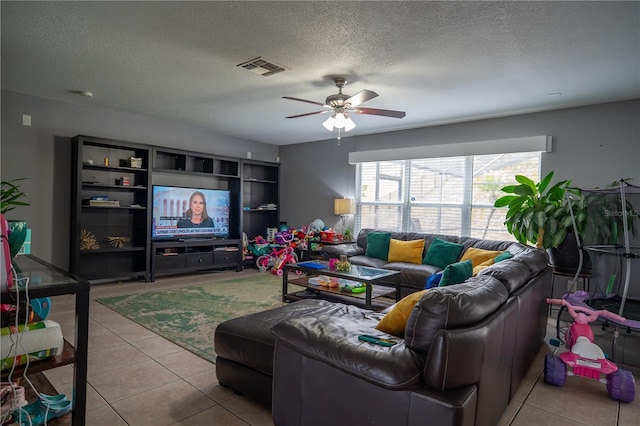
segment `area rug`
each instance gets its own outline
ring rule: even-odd
[[[169,290],[147,292],[143,294],[99,298],[97,301],[193,353],[215,363],[214,332],[218,324],[227,320],[248,314],[263,311],[283,305],[282,299],[282,278],[266,273],[236,279],[226,280],[200,286],[192,286]]]

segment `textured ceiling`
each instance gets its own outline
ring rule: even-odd
[[[404,119],[353,114],[358,127],[348,134],[358,135],[628,99],[640,98],[640,2],[628,2],[156,2],[1,2],[2,88],[39,97],[106,108],[174,120],[242,138],[279,145],[327,139],[333,136],[321,126],[326,114],[287,120],[283,117],[322,109],[310,104],[282,99],[284,95],[321,102],[337,90],[328,76],[341,75],[349,80],[344,92],[352,94],[367,88],[381,95],[362,106],[407,111]],[[266,78],[235,66],[260,55],[288,69]],[[91,99],[72,94],[75,89],[94,92]]]

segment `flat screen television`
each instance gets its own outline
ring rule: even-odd
[[[152,239],[217,238],[229,238],[230,209],[230,191],[199,188],[153,185]]]

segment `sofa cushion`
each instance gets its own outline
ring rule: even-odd
[[[400,279],[402,287],[410,287],[419,290],[424,289],[425,284],[429,276],[436,273],[441,272],[441,268],[432,265],[414,264],[399,262],[390,262],[379,266],[385,269],[400,271]]]
[[[495,258],[502,253],[502,251],[498,251],[482,249],[473,247],[468,247],[464,252],[460,260],[461,261],[467,260],[467,259],[471,260],[473,267],[475,267],[488,260]]]
[[[512,253],[508,251],[505,251],[495,257],[494,262],[496,263],[509,259],[513,257],[513,255]]]
[[[495,263],[495,259],[489,259],[474,267],[473,270],[472,276],[476,276],[483,270],[487,268]]]
[[[367,237],[366,256],[368,256],[383,260],[387,260],[388,256],[391,234],[388,232],[370,232]]]
[[[386,337],[384,333],[373,330],[375,326],[380,320],[382,315],[366,310],[360,310],[360,315],[357,315],[357,308],[352,306],[349,313],[342,315],[316,315],[294,318],[277,323],[271,330],[277,339],[277,345],[284,345],[307,357],[314,359],[383,388],[395,390],[413,389],[421,387],[426,356],[408,348],[401,339],[393,338],[399,342],[391,347],[382,346],[360,341],[357,336],[364,334]],[[320,399],[325,396],[315,395]],[[325,397],[331,398],[330,394]]]
[[[455,243],[435,238],[429,247],[422,263],[429,265],[433,265],[443,269],[448,265],[457,261],[464,247],[460,244]]]
[[[430,288],[439,286],[439,284],[442,278],[443,272],[439,272],[428,277],[425,287],[425,289],[429,289]]]
[[[524,263],[513,259],[509,259],[490,266],[479,273],[478,276],[492,276],[501,282],[505,287],[509,293],[512,293],[531,279],[530,271]]]
[[[424,290],[415,292],[405,297],[395,304],[376,326],[376,329],[400,337],[404,337],[405,330],[408,319],[415,305],[427,290]]]
[[[352,264],[377,268],[381,268],[390,269],[386,266],[388,261],[380,259],[364,255],[358,255],[356,256],[352,256],[349,260]]]
[[[424,239],[417,240],[405,241],[397,240],[392,238],[389,243],[388,262],[404,262],[416,264],[421,264],[424,248]]]
[[[438,286],[441,287],[456,284],[462,283],[472,276],[473,272],[472,260],[468,259],[463,261],[453,263],[449,265],[444,269],[443,274]]]
[[[271,327],[284,320],[308,315],[315,316],[324,312],[328,315],[342,315],[346,310],[344,305],[318,300],[303,300],[276,308],[247,315],[229,320],[219,324],[214,333],[214,344],[217,355],[271,376],[272,372],[275,338],[270,332]]]
[[[495,278],[488,276],[471,277],[466,283],[430,289],[426,292],[415,306],[409,318],[405,332],[405,345],[417,351],[427,353],[434,337],[439,330],[466,326],[478,322],[493,312],[503,303],[507,300],[508,293],[504,285]]]

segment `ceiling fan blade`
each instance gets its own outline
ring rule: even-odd
[[[402,118],[407,114],[403,111],[387,110],[383,109],[367,108],[354,108],[351,112],[362,114],[378,115],[396,118]]]
[[[378,96],[378,93],[368,90],[362,90],[344,101],[344,104],[349,104],[353,107],[357,106],[365,102]]]
[[[284,117],[288,119],[291,118],[296,118],[313,115],[327,113],[332,111],[330,110],[326,110],[324,111],[318,111],[307,113],[292,116]]]
[[[293,97],[283,96],[283,99],[286,99],[298,101],[312,104],[322,106],[326,106],[325,104],[318,102],[302,99]]]

